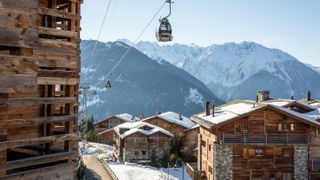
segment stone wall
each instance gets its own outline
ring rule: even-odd
[[[214,171],[214,180],[232,180],[233,176],[233,150],[232,146],[215,144],[215,154],[214,152],[215,157]]]
[[[304,145],[297,145],[295,146],[294,147],[294,179],[304,180],[308,180],[308,146]]]

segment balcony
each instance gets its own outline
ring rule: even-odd
[[[287,133],[277,134],[273,133],[259,134],[239,134],[223,133],[221,137],[219,139],[222,144],[287,144],[308,144],[309,142],[308,134],[291,134]]]

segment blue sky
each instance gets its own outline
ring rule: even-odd
[[[271,48],[278,48],[298,58],[300,61],[320,66],[320,0],[215,0],[175,0],[173,6],[173,12],[170,18],[169,18],[174,30],[174,39],[173,43],[194,44],[205,46],[212,44],[222,44],[228,42],[232,42],[253,41]],[[127,39],[134,41],[145,26],[165,0],[112,0],[111,6],[103,32],[100,39],[102,41],[113,41],[119,39]],[[109,0],[85,0],[82,9],[82,30],[81,35],[82,39],[96,39]],[[154,30],[158,23],[157,18],[142,36],[141,40],[148,41],[156,41],[154,34]],[[168,8],[166,5],[162,10],[159,16],[165,16],[168,12]]]

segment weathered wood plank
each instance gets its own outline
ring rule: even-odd
[[[50,143],[60,142],[64,141],[71,140],[77,141],[79,138],[76,134],[72,133],[68,134],[60,135],[53,136],[49,136],[36,138],[29,138],[17,140],[10,141],[0,142],[0,151],[1,151],[8,148],[12,148],[24,146],[37,144]]]
[[[3,9],[7,9],[18,10],[26,12],[31,12],[36,13],[37,11],[38,6],[38,2],[34,0],[1,0],[0,3],[0,12]]]
[[[37,125],[45,123],[52,123],[65,122],[69,122],[75,120],[76,116],[77,115],[69,115],[65,116],[55,116],[39,117],[31,118],[19,119],[1,120],[0,121],[0,127],[5,128],[11,128],[15,127],[17,128],[21,127],[25,127]]]
[[[36,76],[37,74],[37,66],[33,58],[29,57],[9,56],[1,56],[0,54],[0,75],[10,75],[21,74],[32,75]]]
[[[14,98],[6,99],[0,98],[0,104],[7,105],[32,105],[49,104],[60,104],[73,103],[77,103],[77,99],[74,97],[57,97],[49,98],[39,97],[36,97],[32,98]]]
[[[26,48],[34,47],[36,46],[38,42],[37,43],[38,37],[38,33],[35,31],[31,29],[10,28],[8,28],[2,27],[1,29],[0,27],[0,46],[5,46],[24,47],[28,47]]]
[[[37,77],[36,76],[26,75],[16,75],[12,76],[2,75],[0,77],[0,94],[3,93],[33,93],[35,92],[37,87],[36,85],[37,81]]]
[[[63,37],[74,38],[79,38],[79,36],[78,32],[70,31],[61,30],[50,28],[43,27],[39,27],[38,30],[39,34],[50,35]]]
[[[35,179],[48,180],[59,179],[63,180],[68,179],[73,179],[70,172],[76,171],[75,170],[75,166],[69,163],[66,163],[62,164],[39,168],[37,169],[20,172],[8,175],[4,177],[3,178],[7,180],[28,180]],[[68,172],[67,173],[67,174],[64,173]]]
[[[80,16],[77,14],[68,13],[55,10],[47,8],[41,7],[39,9],[39,14],[52,16],[57,17],[69,19],[74,20],[80,20]]]
[[[47,85],[45,84],[52,85],[56,84],[67,85],[75,85],[79,84],[80,80],[77,78],[69,78],[71,79],[64,78],[48,77],[39,77],[37,80],[37,84],[42,85]]]
[[[55,77],[59,78],[57,77],[64,78],[80,78],[80,77],[79,73],[74,71],[58,70],[44,70],[40,69],[38,76],[39,77]]]
[[[76,42],[71,42],[59,40],[49,39],[39,38],[39,45],[42,46],[47,46],[59,48],[63,48],[76,50],[78,45],[77,44]]]
[[[14,11],[11,9],[5,9],[5,8],[0,10],[0,27],[8,27],[13,28],[11,27],[22,28],[36,28],[38,24],[38,15],[34,13],[30,13],[21,11]]]
[[[75,152],[62,152],[64,153],[59,153],[41,156],[30,158],[24,159],[8,162],[4,165],[0,166],[0,170],[5,170],[3,169],[10,170],[25,167],[29,166],[38,165],[46,163],[54,162],[63,160],[75,158],[76,154]]]

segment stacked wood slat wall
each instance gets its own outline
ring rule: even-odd
[[[76,168],[77,146],[77,139],[76,130],[78,110],[78,90],[80,66],[80,6],[83,0],[0,0],[0,130],[0,178],[16,179],[22,177],[28,179],[72,179]]]

